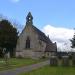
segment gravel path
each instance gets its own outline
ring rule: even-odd
[[[0,75],[17,75],[22,72],[27,72],[31,71],[35,69],[37,69],[43,66],[48,65],[49,65],[49,60],[35,64],[27,66],[21,68],[17,68],[13,70],[9,70],[3,71],[0,72]]]

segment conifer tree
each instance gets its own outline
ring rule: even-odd
[[[7,49],[6,52],[8,52],[8,50],[11,54],[12,57],[13,54],[13,50],[16,46],[17,38],[18,38],[18,34],[17,30],[11,23],[11,22],[5,19],[2,19],[0,22],[0,47],[2,48],[6,48]]]

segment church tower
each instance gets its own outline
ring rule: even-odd
[[[26,25],[33,25],[33,17],[31,13],[32,12],[29,12],[26,18]]]

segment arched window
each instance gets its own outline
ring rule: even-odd
[[[26,44],[26,48],[30,48],[30,39],[31,38],[27,37]]]

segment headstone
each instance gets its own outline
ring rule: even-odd
[[[55,56],[51,56],[50,59],[50,65],[53,66],[57,66],[58,65],[57,61],[57,57]]]
[[[7,58],[10,58],[10,52],[9,52],[7,53],[6,54]]]
[[[69,66],[69,57],[67,56],[62,56],[62,65],[65,66]]]
[[[10,56],[9,51],[7,54],[6,49],[7,48],[3,48],[3,52],[4,56],[5,66],[8,67],[9,66],[9,62],[8,59]]]

